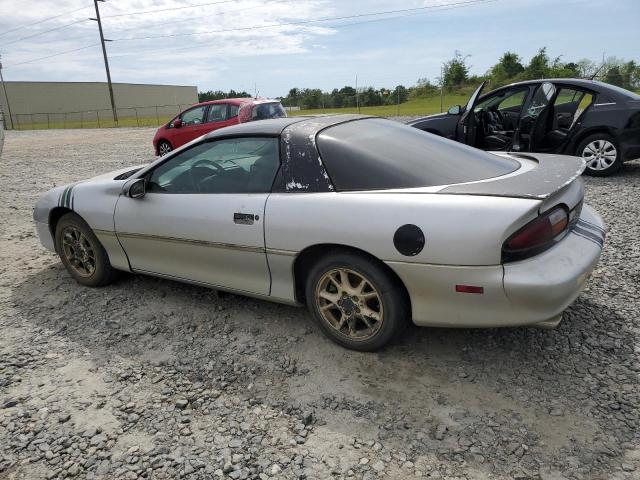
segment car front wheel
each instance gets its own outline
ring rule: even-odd
[[[622,161],[619,148],[614,138],[608,134],[602,133],[597,133],[586,138],[579,144],[576,153],[577,156],[581,156],[586,162],[585,174],[595,176],[607,176],[612,174],[619,170],[622,165]]]
[[[407,324],[409,313],[408,302],[404,291],[382,265],[362,255],[355,253],[338,251],[323,258],[315,264],[308,275],[305,293],[309,309],[323,331],[333,341],[347,348],[362,351],[374,351],[384,346],[399,334]]]
[[[95,287],[102,286],[112,282],[116,276],[116,271],[111,267],[107,253],[91,229],[81,217],[74,213],[68,213],[61,217],[56,226],[55,237],[56,249],[65,267],[78,283],[86,286]]]

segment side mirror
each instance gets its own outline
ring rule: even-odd
[[[128,186],[126,193],[127,196],[131,198],[141,198],[145,196],[146,192],[146,178],[141,178],[137,179]]]
[[[179,119],[174,120],[174,122],[172,124],[173,127],[176,128],[181,128],[183,124],[182,120],[178,118]]]
[[[454,105],[449,108],[447,112],[450,115],[459,115],[461,111],[461,106],[459,105]]]

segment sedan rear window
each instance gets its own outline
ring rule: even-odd
[[[317,142],[322,160],[336,189],[340,191],[389,189],[423,187],[453,184],[482,180],[508,174],[518,169],[521,165],[515,160],[498,156],[389,120],[374,118],[342,123],[322,131],[318,136]]]

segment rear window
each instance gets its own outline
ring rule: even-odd
[[[287,117],[285,110],[279,102],[275,102],[273,103],[263,103],[255,105],[252,112],[251,120],[259,120],[276,118]]]
[[[497,156],[393,121],[375,118],[348,122],[331,127],[319,133],[317,142],[322,160],[336,189],[341,191],[407,188],[435,186],[483,180],[511,173],[519,168],[520,164],[515,160]]]

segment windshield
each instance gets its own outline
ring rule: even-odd
[[[323,162],[336,189],[344,191],[425,187],[470,182],[501,176],[517,170],[521,165],[515,160],[501,157],[389,120],[374,118],[343,123],[326,129],[319,134],[317,142]]]

